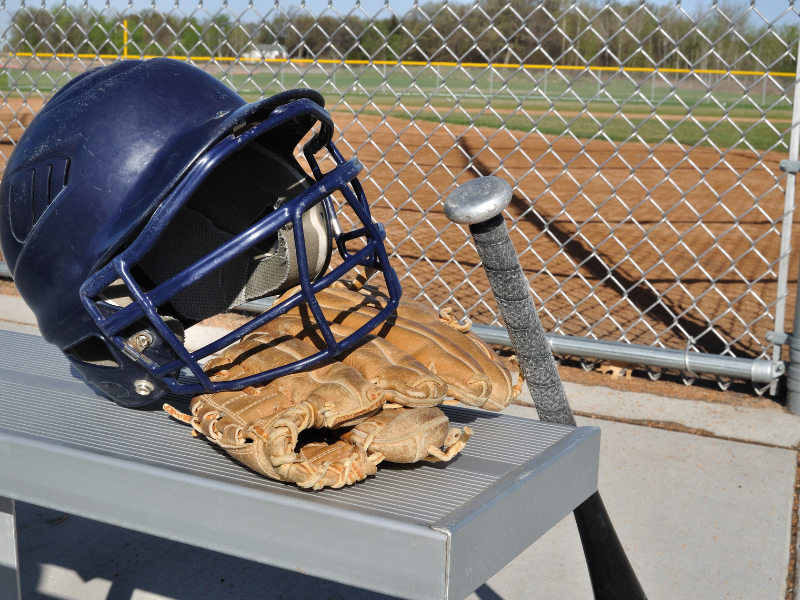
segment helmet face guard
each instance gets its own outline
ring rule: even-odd
[[[140,404],[154,400],[160,393],[150,395],[154,389],[184,394],[237,390],[307,369],[348,349],[389,317],[397,307],[402,293],[396,274],[390,266],[384,245],[385,231],[381,225],[373,222],[363,189],[357,178],[363,167],[355,158],[346,162],[331,140],[334,128],[329,112],[309,99],[297,99],[277,107],[264,119],[222,139],[198,160],[158,207],[133,242],[87,280],[80,288],[81,302],[101,333],[126,359],[135,362],[149,374],[147,379],[136,382],[138,393],[147,396]],[[302,148],[315,180],[312,185],[181,271],[146,291],[131,272],[145,257],[192,195],[222,161],[266,133],[301,117],[311,116],[319,123],[320,129]],[[292,229],[300,289],[284,301],[217,340],[193,352],[189,351],[157,309],[211,273],[288,227]],[[307,303],[320,329],[326,348],[304,359],[261,373],[233,381],[211,381],[203,371],[199,361],[214,354],[303,302]],[[315,298],[315,293],[327,287],[356,267],[373,269],[383,274],[390,300],[382,311],[349,337],[337,342]],[[312,273],[309,267],[302,216],[321,203],[329,221],[335,224],[333,234],[342,262],[328,273]],[[331,195],[338,191],[361,222],[360,228],[344,233],[338,225]],[[103,289],[121,282],[132,302],[123,308],[102,298]],[[313,155],[325,147],[337,166],[324,175]],[[197,383],[180,382],[177,374],[185,367],[197,378]],[[347,242],[362,239],[363,246],[352,252],[347,249]],[[142,333],[147,342],[140,344]]]

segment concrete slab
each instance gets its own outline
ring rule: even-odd
[[[788,448],[797,448],[800,443],[800,415],[791,414],[777,404],[772,408],[755,408],[664,397],[646,393],[621,391],[603,387],[594,387],[565,381],[564,386],[574,411],[586,414],[638,421],[660,421],[678,424],[693,429],[704,430],[715,436]],[[533,403],[529,391],[526,386],[518,399],[523,402]]]
[[[600,489],[609,513],[650,599],[663,598],[784,598],[789,559],[793,494],[797,457],[794,451],[740,443],[644,427],[578,417],[579,424],[591,423],[602,428],[603,442],[601,456]],[[519,556],[487,583],[501,599],[532,597],[591,598],[585,568],[573,569],[581,553],[573,518],[569,517],[558,527]],[[514,406],[508,412],[522,416],[531,409]],[[558,583],[570,593],[555,596]],[[469,600],[487,599],[475,594]]]
[[[788,567],[793,492],[797,452],[600,420],[578,418],[581,424],[599,425],[603,431],[600,483],[604,500],[631,559],[651,600],[662,598],[764,598],[783,600]],[[23,591],[25,598],[79,598],[83,600],[200,600],[225,597],[315,598],[383,598],[376,594],[237,559],[86,520],[19,503],[18,508]],[[470,596],[470,600],[549,598],[591,598],[591,591],[574,522],[571,515]],[[509,412],[531,417],[533,410],[515,405]]]
[[[4,323],[26,325],[36,327],[37,322],[34,314],[21,297],[5,295],[0,295],[0,320]]]

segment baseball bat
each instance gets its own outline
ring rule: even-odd
[[[576,422],[567,398],[550,348],[529,290],[529,283],[524,275],[502,214],[512,197],[512,187],[500,178],[490,176],[476,179],[459,186],[445,200],[445,214],[452,222],[468,225],[476,247],[507,328],[508,333],[541,421],[575,426]],[[646,596],[618,538],[598,490],[573,511],[586,559],[595,600],[646,600]]]

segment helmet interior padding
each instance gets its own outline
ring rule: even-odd
[[[145,274],[157,286],[202,258],[308,188],[313,181],[308,178],[294,159],[287,160],[255,141],[229,157],[214,170],[172,220],[151,250],[138,264]],[[290,225],[231,260],[172,299],[171,305],[179,315],[193,321],[201,321],[248,301],[282,292],[299,283],[293,231]],[[329,225],[323,204],[319,203],[302,215],[308,266],[312,281],[325,270],[330,257],[331,241]]]

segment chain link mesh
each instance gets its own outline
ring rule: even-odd
[[[515,194],[508,211],[512,235],[547,329],[556,333],[742,357],[783,358],[767,339],[767,332],[782,332],[787,302],[794,302],[794,265],[780,236],[793,217],[784,210],[785,177],[778,165],[787,155],[792,115],[797,49],[797,9],[787,4],[784,13],[763,15],[754,2],[699,4],[691,11],[679,3],[593,2],[559,0],[480,0],[474,3],[380,4],[374,11],[357,2],[348,8],[225,3],[219,6],[177,0],[168,11],[133,2],[118,11],[110,4],[23,4],[16,11],[2,5],[4,69],[0,75],[3,164],[30,120],[59,87],[88,68],[132,58],[170,56],[190,61],[225,82],[250,101],[293,87],[310,87],[324,92],[338,127],[338,145],[358,156],[368,169],[364,182],[376,219],[386,224],[393,260],[407,295],[436,305],[455,304],[479,323],[498,324],[498,312],[466,231],[445,219],[440,202],[456,184],[481,175],[496,174],[514,184]]]

